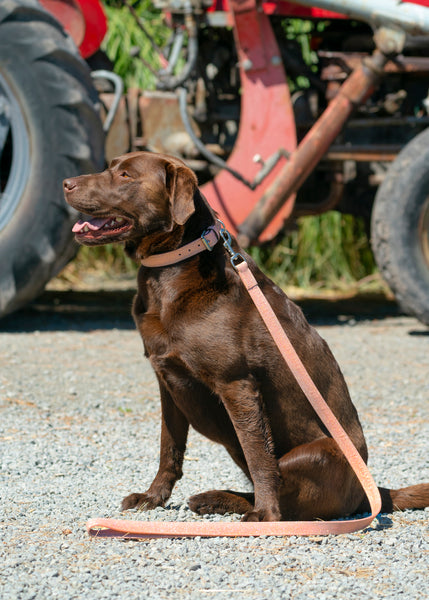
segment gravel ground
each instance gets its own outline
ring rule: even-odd
[[[381,515],[367,531],[337,537],[162,540],[133,541],[88,539],[84,523],[91,517],[121,517],[118,506],[122,497],[132,491],[145,491],[157,469],[160,414],[156,382],[148,362],[144,359],[141,342],[126,311],[130,297],[116,294],[94,295],[47,294],[33,308],[0,321],[0,373],[1,541],[0,597],[5,599],[192,598],[299,599],[428,598],[429,539],[428,532],[429,510]],[[413,318],[400,316],[393,307],[362,311],[362,305],[335,316],[319,306],[309,312],[311,319],[332,348],[344,372],[365,428],[370,452],[370,467],[377,482],[392,487],[429,480],[428,452],[429,422],[428,398],[429,332]],[[188,495],[214,487],[248,488],[247,482],[223,450],[191,432],[185,463],[185,473],[166,508],[126,517],[165,520],[199,520],[185,505]]]

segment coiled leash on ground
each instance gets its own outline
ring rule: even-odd
[[[231,264],[239,275],[285,361],[313,408],[342,451],[363,487],[371,506],[371,514],[363,518],[335,521],[219,522],[158,522],[103,518],[92,519],[87,522],[87,531],[91,537],[119,537],[130,539],[193,537],[238,537],[261,536],[316,535],[338,534],[355,532],[368,526],[381,510],[381,499],[379,491],[365,463],[345,431],[322,397],[297,354],[270,305],[260,289],[243,256],[233,250],[231,236],[221,221],[204,233],[201,238],[176,251],[166,253],[165,258],[168,262],[163,263],[163,255],[156,255],[156,266],[164,264],[172,264],[204,250],[211,250],[215,243],[222,237],[223,244],[230,256]],[[150,263],[151,257],[141,262],[146,266],[155,266]]]

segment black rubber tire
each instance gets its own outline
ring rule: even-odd
[[[377,264],[385,280],[390,287],[403,311],[416,317],[425,324],[429,326],[429,128],[418,135],[405,146],[391,166],[377,193],[372,214],[371,233],[373,250]]]
[[[3,119],[3,132],[9,131],[7,142],[0,144],[0,177],[1,188],[0,203],[0,317],[26,304],[40,293],[48,281],[76,254],[77,247],[70,229],[77,215],[64,201],[61,182],[64,178],[101,169],[104,164],[104,136],[98,110],[98,97],[92,82],[88,67],[80,57],[74,44],[58,22],[34,0],[9,0],[0,4],[0,128]]]

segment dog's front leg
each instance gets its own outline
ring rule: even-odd
[[[139,507],[147,510],[160,506],[164,506],[170,495],[177,480],[181,478],[183,461],[186,445],[189,423],[183,414],[176,406],[164,384],[160,381],[160,386],[162,413],[160,453],[160,460],[158,472],[148,490],[143,493],[133,493],[123,499],[122,504],[122,510]]]
[[[219,389],[219,394],[231,419],[244,454],[254,487],[255,499],[254,509],[243,516],[243,520],[250,521],[272,521],[281,519],[279,504],[279,495],[281,479],[277,460],[275,456],[271,430],[267,416],[265,412],[262,396],[254,379],[250,375],[249,379],[220,384]]]

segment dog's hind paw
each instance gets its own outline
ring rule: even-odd
[[[214,496],[213,492],[203,493],[194,495],[189,498],[188,503],[189,508],[194,512],[200,515],[209,514],[225,514],[227,511],[223,506],[219,504]]]
[[[188,507],[194,512],[201,515],[208,514],[218,514],[235,513],[242,514],[249,510],[252,506],[246,498],[237,493],[220,490],[212,490],[210,491],[194,495],[188,499]]]

